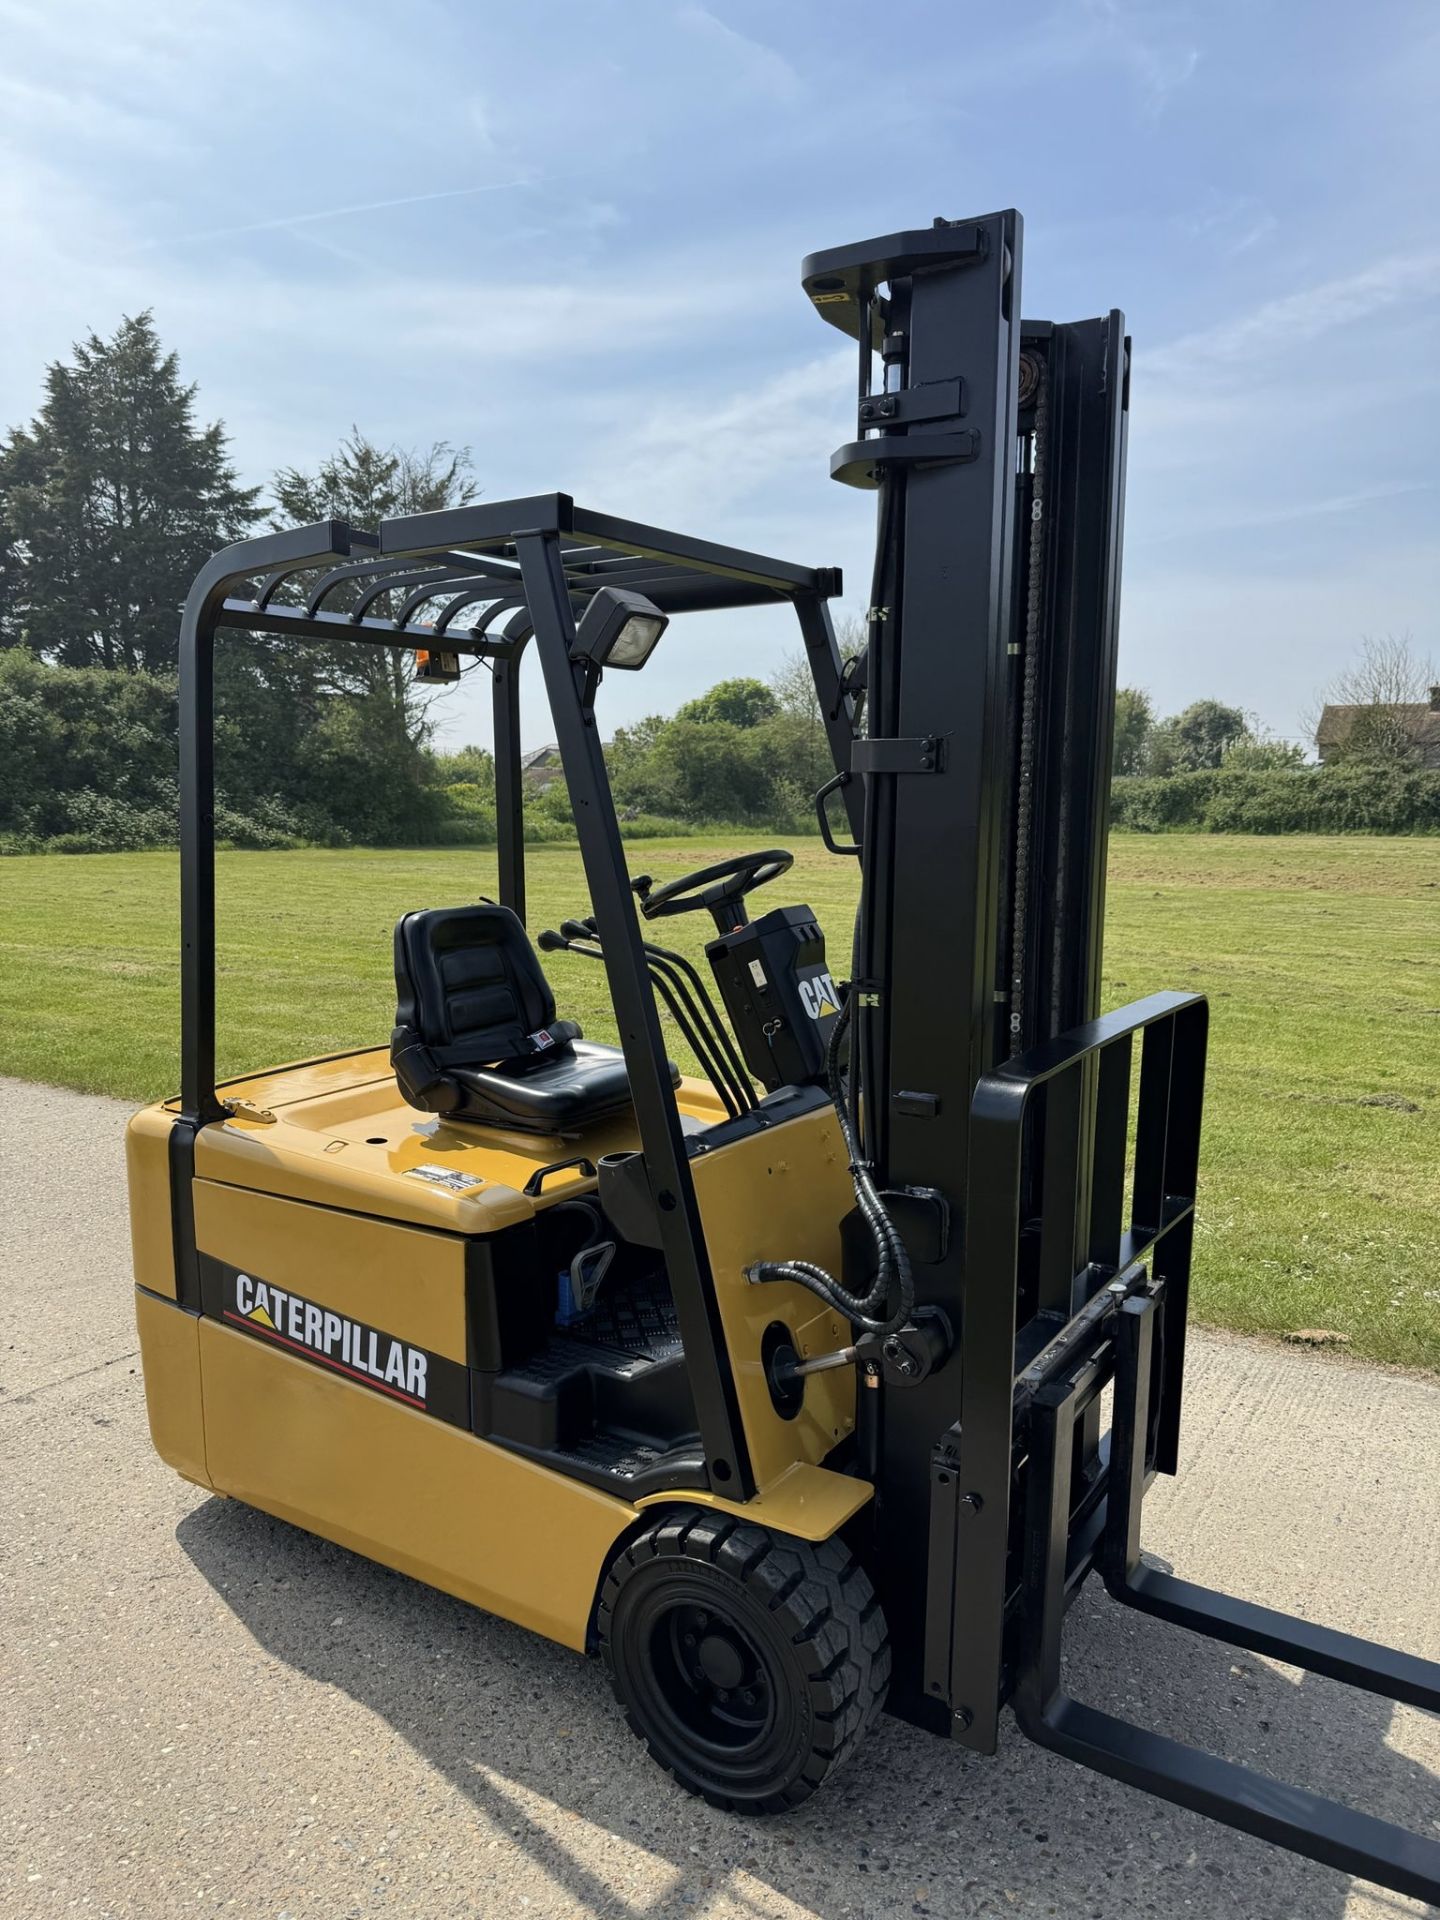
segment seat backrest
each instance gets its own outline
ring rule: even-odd
[[[562,1046],[577,1029],[565,1026],[555,1033],[555,1000],[521,920],[509,908],[489,903],[411,912],[398,921],[394,934],[398,1029],[407,1029],[441,1066],[504,1062]]]

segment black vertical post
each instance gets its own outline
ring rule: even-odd
[[[495,657],[492,673],[492,695],[499,902],[512,909],[523,922],[526,916],[523,776],[520,733],[519,674],[523,650],[529,635],[529,615],[517,615],[506,628],[506,639],[515,635],[510,652]]]
[[[181,958],[181,1102],[169,1143],[173,1242],[180,1304],[199,1308],[199,1280],[194,1228],[192,1184],[196,1133],[228,1111],[216,1094],[216,931],[215,920],[214,639],[229,588],[272,568],[318,564],[350,552],[350,529],[334,520],[237,545],[214,556],[198,574],[183,609],[178,642],[179,800]]]
[[[883,1186],[929,1187],[947,1198],[954,1227],[938,1260],[916,1269],[919,1298],[946,1311],[966,1354],[972,1346],[1000,1359],[983,1380],[967,1367],[957,1357],[919,1386],[883,1390],[877,1563],[896,1656],[891,1700],[905,1716],[942,1731],[965,1730],[947,1702],[928,1693],[923,1667],[927,1610],[956,1611],[953,1565],[932,1589],[928,1560],[931,1456],[944,1433],[959,1419],[963,1430],[956,1557],[1002,1562],[1006,1552],[1015,1302],[1013,1276],[979,1274],[967,1281],[964,1221],[970,1098],[978,1077],[993,1064],[999,845],[1005,772],[1002,740],[1010,619],[1018,381],[1021,220],[1008,211],[974,222],[984,245],[968,262],[920,271],[893,289],[886,330],[905,335],[905,386],[928,396],[957,383],[973,456],[892,470],[894,495],[880,515],[893,561],[881,577],[886,616],[872,620],[869,698],[870,738],[917,738],[943,731],[938,771],[868,776],[872,822],[866,848],[862,974],[882,991],[874,1016],[866,1124]],[[953,448],[954,417],[913,424],[903,442],[910,456],[933,434],[940,452]],[[964,1700],[977,1746],[988,1738],[984,1698]]]
[[[1107,1585],[1124,1585],[1139,1564],[1141,1511],[1147,1476],[1147,1439],[1150,1429],[1150,1406],[1156,1302],[1152,1297],[1127,1299],[1115,1326],[1116,1361],[1109,1478],[1102,1564]]]
[[[1073,1383],[1065,1381],[1042,1390],[1032,1412],[1032,1438],[1025,1520],[1024,1565],[1024,1601],[1019,1622],[1020,1640],[1016,1710],[1027,1720],[1040,1717],[1060,1687],[1066,1564],[1071,1501],[1077,1393]]]
[[[213,670],[215,624],[210,607],[192,598],[183,615],[179,646],[179,781],[183,802],[180,812],[181,970],[181,1112],[188,1121],[205,1122],[221,1112],[215,1093],[216,1033],[214,811]]]
[[[201,1127],[225,1114],[215,1090],[216,1026],[214,817],[213,664],[217,595],[204,591],[202,575],[184,609],[179,640],[179,747],[181,975],[181,1104],[168,1141],[172,1235],[178,1304],[199,1311],[200,1279],[195,1233],[193,1194],[195,1138]]]
[[[583,695],[583,672],[569,658],[576,634],[557,534],[536,531],[516,537],[525,591],[566,775],[653,1196],[712,1488],[733,1498],[750,1498],[754,1482],[665,1047],[629,884],[629,874],[594,714]]]
[[[1197,1193],[1200,1138],[1208,1035],[1208,1006],[1200,1001],[1177,1015],[1167,1068],[1174,1105],[1166,1130],[1166,1151],[1162,1182],[1166,1215]],[[1153,1256],[1153,1276],[1165,1282],[1161,1311],[1163,1333],[1155,1462],[1157,1470],[1170,1474],[1177,1471],[1191,1268],[1194,1242],[1193,1206],[1171,1229]]]
[[[1041,779],[1035,797],[1039,880],[1033,902],[1031,1000],[1036,1012],[1036,1039],[1048,1038],[1093,1018],[1099,1011],[1118,636],[1128,409],[1128,343],[1121,313],[1046,329],[1046,375],[1050,388],[1045,514],[1047,575],[1042,600],[1046,612],[1041,663]]]
[[[1011,1040],[997,1012],[1017,971],[1027,1016],[1016,1046],[1041,1045],[1098,1013],[1128,398],[1128,346],[1120,314],[1064,327],[1020,321],[1022,223],[1012,211],[811,256],[803,274],[820,316],[864,337],[880,295],[886,364],[900,378],[876,395],[860,380],[859,440],[831,457],[837,478],[882,486],[869,656],[862,920],[855,1041],[865,1089],[865,1143],[883,1188],[936,1190],[948,1203],[952,1232],[938,1258],[916,1263],[917,1302],[941,1308],[958,1335],[952,1356],[917,1386],[882,1386],[874,1548],[896,1652],[891,1708],[979,1749],[993,1746],[1005,1675],[1006,1601],[1014,1586],[1011,1513],[1017,1320],[1040,1310],[1059,1320],[1084,1305],[1096,1246],[1118,1258],[1127,1073],[1080,1059],[1029,1114],[983,1111],[975,1091]],[[1077,1471],[1088,1485],[1098,1470],[1096,1400],[1076,1414]],[[1016,521],[1021,426],[1037,433],[1024,530]],[[1103,1104],[1099,1192],[1091,1193],[1096,1100]],[[1019,408],[1021,342],[1028,348],[1026,415]]]
[[[1125,1186],[1133,1042],[1128,1037],[1107,1049],[1101,1056],[1095,1078],[1094,1149],[1091,1165],[1088,1230],[1085,1244],[1087,1262],[1108,1270],[1107,1278],[1118,1268],[1122,1233],[1127,1223]]]
[[[198,574],[183,608],[178,643],[178,675],[181,933],[181,1117],[199,1126],[226,1112],[215,1096],[215,937],[213,671],[214,639],[229,589],[272,568],[318,565],[350,553],[352,530],[342,521],[328,521],[239,544],[216,554]]]

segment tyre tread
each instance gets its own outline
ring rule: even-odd
[[[597,1606],[596,1631],[602,1657],[629,1726],[676,1783],[725,1811],[774,1814],[798,1805],[850,1758],[884,1705],[892,1657],[884,1615],[864,1568],[837,1538],[816,1544],[773,1533],[749,1521],[700,1509],[670,1510],[628,1543],[608,1569]],[[776,1781],[774,1790],[741,1797],[721,1790],[699,1772],[660,1757],[619,1687],[611,1637],[616,1604],[627,1580],[662,1556],[709,1564],[738,1584],[780,1627],[799,1658],[814,1732],[809,1750],[789,1779]]]

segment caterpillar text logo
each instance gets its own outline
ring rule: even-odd
[[[226,1301],[223,1318],[282,1346],[297,1351],[327,1367],[422,1409],[428,1406],[429,1355],[423,1350],[241,1271],[233,1276],[233,1296]]]
[[[798,983],[800,998],[811,1020],[820,1020],[837,1014],[840,1010],[839,992],[829,971],[823,971],[810,978],[801,978]]]

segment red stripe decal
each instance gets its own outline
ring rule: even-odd
[[[367,1374],[355,1370],[277,1332],[263,1327],[247,1317],[226,1308],[224,1318],[244,1328],[256,1336],[274,1341],[334,1371],[395,1397],[412,1406],[426,1410],[425,1402]]]

